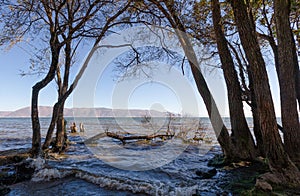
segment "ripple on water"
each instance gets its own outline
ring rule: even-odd
[[[107,138],[100,138],[96,144],[100,148],[100,152],[97,157],[83,142],[85,136],[73,134],[68,137],[73,143],[63,155],[59,155],[56,160],[47,160],[48,167],[58,169],[56,170],[50,170],[39,173],[41,181],[37,182],[28,182],[27,187],[31,183],[33,183],[27,191],[23,185],[16,185],[11,195],[22,195],[20,191],[23,187],[24,195],[52,195],[59,195],[73,193],[76,189],[76,195],[98,195],[102,190],[105,196],[107,190],[99,188],[102,187],[109,189],[155,195],[189,195],[197,193],[200,191],[208,193],[218,191],[215,187],[216,179],[198,180],[196,178],[195,171],[205,167],[206,169],[206,161],[214,155],[221,152],[217,147],[213,152],[206,153],[215,143],[206,145],[205,143],[186,145],[183,150],[177,150],[182,147],[179,145],[171,145],[167,148],[163,142],[154,145],[131,143],[124,146],[118,141]],[[23,142],[30,144],[31,141],[27,138],[16,138],[8,141],[7,148],[11,148],[15,144]],[[141,168],[145,167],[145,171],[134,171],[119,169],[126,167]],[[86,132],[91,129],[98,130],[98,124],[94,124],[90,127],[85,123]],[[107,163],[107,159],[123,167],[116,168]],[[158,164],[160,167],[154,167],[150,170],[146,170],[150,164]],[[118,152],[118,156],[113,156],[107,153],[114,150]],[[149,155],[151,150],[155,151],[156,155]],[[65,172],[75,177],[65,177]],[[167,157],[172,153],[174,158]],[[138,159],[150,160],[142,162]],[[139,127],[135,126],[130,129],[136,129]],[[26,134],[31,135],[26,129]],[[1,141],[0,148],[4,145]],[[53,189],[49,187],[53,183]],[[46,179],[51,181],[46,183]],[[51,178],[50,172],[53,174]]]

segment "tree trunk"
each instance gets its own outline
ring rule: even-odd
[[[53,151],[60,152],[62,151],[64,146],[65,146],[65,140],[64,127],[65,129],[64,121],[64,117],[63,112],[64,108],[64,104],[61,104],[61,105],[58,110],[57,123],[57,124],[56,141],[54,149],[56,149]]]
[[[59,108],[58,109],[57,123],[56,142],[55,147],[58,152],[60,152],[62,151],[65,144],[65,134],[64,115],[64,106],[66,98],[61,103]],[[65,68],[63,82],[59,92],[58,100],[62,98],[64,94],[66,94],[67,91],[69,86],[69,76],[71,64],[71,57],[72,53],[71,42],[67,42],[65,48]]]
[[[241,0],[231,0],[231,4],[233,9],[235,21],[237,26],[242,45],[244,49],[246,56],[250,66],[250,73],[253,80],[253,88],[255,95],[255,101],[256,101],[258,117],[262,134],[263,142],[266,155],[269,161],[270,168],[275,170],[284,172],[284,170],[289,169],[294,171],[298,171],[294,164],[290,160],[288,156],[285,152],[278,132],[275,114],[274,107],[269,84],[265,63],[261,53],[258,41],[256,35],[256,30],[254,27],[254,21],[249,18],[247,8],[245,2]]]
[[[56,123],[58,117],[58,113],[54,111],[58,111],[60,107],[64,108],[63,106],[65,102],[65,101],[68,97],[73,91],[77,85],[84,72],[87,67],[89,61],[92,57],[97,48],[98,43],[100,42],[110,27],[112,22],[123,13],[124,13],[131,4],[131,1],[128,1],[126,5],[119,10],[118,10],[116,14],[109,18],[108,18],[99,35],[96,39],[92,49],[89,53],[88,56],[83,65],[79,71],[69,89],[67,89],[68,84],[67,86],[66,84],[65,87],[64,93],[62,93],[59,97],[57,102],[54,106],[52,119],[47,133],[47,137],[43,147],[45,149],[49,147],[51,140],[54,128],[55,128],[55,121]],[[69,36],[67,37],[66,46],[66,54],[70,54],[68,58],[66,64],[69,64],[71,67],[71,44],[73,33],[79,29],[74,29],[71,24],[73,23],[70,20],[70,26],[72,30],[69,30]],[[50,45],[52,50],[50,51],[55,51],[55,50],[54,46],[57,46],[58,40],[58,39],[57,35],[53,32],[52,31]],[[63,45],[60,45],[56,48],[58,49],[57,62],[58,64],[58,56],[60,52],[59,52],[62,46]],[[67,76],[70,74],[65,72],[65,75],[64,80],[68,81],[68,80]],[[56,66],[53,73],[53,77],[52,80],[54,78],[55,70],[58,70]],[[52,27],[50,31],[55,30],[55,27]],[[65,71],[69,72],[69,69],[65,69]],[[63,83],[67,84],[65,81]],[[66,133],[63,134],[66,136]],[[65,124],[64,126],[61,127],[65,127]]]
[[[48,129],[45,141],[43,145],[43,150],[46,150],[50,145],[52,141],[52,136],[54,131],[58,116],[59,107],[60,106],[56,103],[53,108],[51,121]]]
[[[214,28],[218,51],[222,65],[223,72],[227,87],[229,108],[232,131],[231,139],[235,148],[236,154],[236,159],[243,160],[252,160],[256,157],[254,140],[251,134],[244,114],[240,84],[238,80],[238,76],[235,67],[223,30],[221,22],[221,13],[220,9],[219,0],[211,0],[212,8],[212,15]]]
[[[294,35],[292,31],[292,30],[290,31],[292,35],[291,34],[292,42],[292,50],[294,51],[293,54],[294,66],[295,76],[296,92],[298,104],[299,113],[300,111],[300,73],[298,59],[298,53],[297,48],[295,42]],[[298,47],[299,47],[298,49],[300,52],[300,36],[298,33],[297,35]]]
[[[296,78],[295,77],[296,85],[296,91],[298,103],[298,109],[300,113],[300,73],[299,66],[298,62],[295,61],[295,70],[296,74],[295,72]],[[297,55],[296,56],[297,58]]]
[[[251,76],[251,74],[249,74],[249,85],[251,96],[251,106],[253,121],[253,131],[256,139],[256,143],[258,152],[258,155],[261,156],[265,157],[266,156],[264,148],[262,133],[260,127],[259,117],[257,109],[257,107],[254,90],[253,89],[253,80]],[[248,73],[250,72],[248,69]]]
[[[56,103],[53,108],[51,121],[48,129],[45,141],[43,145],[43,150],[46,150],[50,145],[52,141],[52,137],[54,129],[55,129],[55,125],[57,124],[57,120],[59,113],[60,108],[59,110],[60,105]],[[57,78],[58,92],[58,96],[59,98],[62,90],[62,81],[61,76],[60,67],[57,67],[56,74]]]
[[[251,108],[253,120],[253,131],[255,136],[256,142],[256,156],[261,156],[265,157],[262,136],[259,126],[258,116],[256,107],[255,96],[253,89],[253,82],[250,74],[249,73],[249,67],[244,57],[240,58],[240,55],[243,55],[242,52],[239,54],[235,48],[228,42],[228,43],[232,50],[235,55],[239,68],[240,71],[241,85],[244,88],[245,92],[244,92],[246,97],[245,100],[246,102]],[[246,67],[248,78],[249,84],[248,88],[247,86],[244,74],[244,66]],[[243,65],[242,60],[240,59],[244,59],[244,63],[247,65]]]
[[[32,147],[31,152],[33,156],[37,156],[40,154],[41,148],[41,139],[40,126],[38,110],[38,98],[40,90],[44,88],[46,86],[53,80],[55,76],[55,72],[57,68],[59,58],[60,48],[61,48],[57,43],[58,39],[57,39],[56,35],[52,35],[51,42],[50,40],[52,58],[51,56],[51,63],[50,68],[45,78],[39,82],[34,85],[32,89],[31,112],[32,128],[33,132],[32,139]]]
[[[232,154],[235,153],[232,145],[228,131],[222,119],[214,99],[210,91],[203,75],[200,70],[197,58],[192,45],[189,39],[186,34],[186,31],[184,26],[178,17],[176,12],[173,7],[174,5],[170,2],[164,1],[165,5],[166,3],[167,10],[157,1],[150,1],[155,4],[167,18],[172,26],[175,30],[184,51],[184,52],[188,59],[189,64],[199,93],[203,99],[205,105],[214,130],[226,158],[229,161],[233,160],[235,156]]]
[[[58,100],[54,106],[53,111],[52,117],[50,125],[48,129],[47,136],[45,142],[43,146],[43,149],[47,149],[49,146],[51,142],[52,137],[55,126],[56,122],[57,123],[59,107],[61,107],[65,102],[68,97],[73,91],[76,87],[85,70],[87,67],[90,60],[97,49],[96,45],[99,43],[104,34],[101,34],[96,41],[95,40],[94,46],[90,52],[89,53],[84,63],[76,77],[74,81],[70,86],[68,90],[58,98]],[[59,92],[60,90],[62,88],[59,88]]]
[[[276,22],[276,31],[278,42],[278,58],[279,62],[278,71],[278,75],[280,90],[281,106],[281,110],[282,126],[284,130],[284,146],[286,151],[289,155],[292,160],[300,163],[300,133],[299,118],[297,108],[296,80],[297,76],[295,69],[295,63],[299,64],[298,63],[297,56],[295,60],[294,57],[297,51],[296,50],[295,44],[289,20],[290,8],[290,1],[274,0],[274,6]]]
[[[40,154],[41,136],[40,129],[40,125],[38,113],[38,98],[39,92],[41,88],[40,86],[36,84],[33,88],[32,93],[31,112],[31,117],[33,134],[32,137],[32,145],[31,152],[33,156],[37,156]]]

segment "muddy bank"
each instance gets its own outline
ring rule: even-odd
[[[4,151],[0,151],[0,166],[16,163],[20,162],[25,159],[29,157],[30,156],[29,151],[31,149],[26,148],[22,148],[20,149],[13,149]]]
[[[4,195],[10,192],[11,189],[8,186],[16,183],[30,180],[35,170],[29,167],[29,163],[24,160],[30,156],[29,152],[29,149],[11,149],[13,150],[1,151],[0,154],[0,195]]]

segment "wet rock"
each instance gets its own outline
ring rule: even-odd
[[[212,168],[203,168],[205,169],[197,170],[196,172],[196,176],[197,174],[200,178],[201,179],[207,179],[211,178],[217,174],[217,170],[214,168],[210,169]]]
[[[281,174],[277,174],[277,175],[273,173],[269,172],[265,173],[259,177],[261,181],[265,181],[269,182],[273,184],[280,185],[284,182],[284,178],[282,175],[282,178],[280,178]]]
[[[0,195],[5,195],[9,193],[10,192],[10,188],[9,188],[5,186],[0,186]]]
[[[16,173],[18,181],[21,181],[30,180],[33,174],[35,169],[30,167],[30,164],[28,162],[24,162],[16,166]]]
[[[0,175],[0,184],[6,184],[4,185],[10,184],[14,181],[15,177],[14,176],[14,170],[12,168],[8,168],[8,167],[6,168],[1,168]]]
[[[15,183],[24,181],[29,180],[30,180],[33,174],[34,170],[35,169],[30,168],[30,166],[28,162],[25,161],[14,165],[8,166],[5,167],[7,168],[3,168],[1,169],[0,178],[0,184],[6,185],[10,185]]]
[[[208,166],[217,167],[222,167],[226,165],[225,159],[223,154],[219,154],[215,155],[212,159],[208,161]]]
[[[266,192],[271,192],[273,189],[271,185],[267,182],[259,179],[257,179],[255,186],[256,189]]]

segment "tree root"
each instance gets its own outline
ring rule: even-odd
[[[276,171],[268,172],[264,174],[263,174],[257,178],[255,186],[255,189],[266,192],[270,192],[277,188],[278,187],[283,187],[284,189],[288,188],[292,189],[296,188],[300,188],[300,171],[286,170],[284,171],[279,171],[281,172]]]

